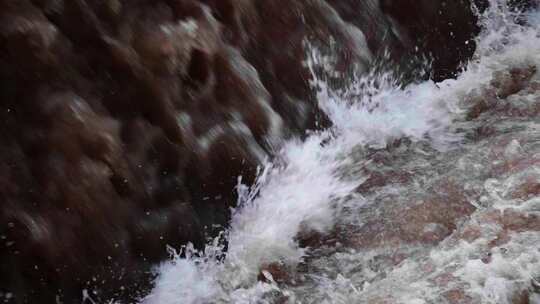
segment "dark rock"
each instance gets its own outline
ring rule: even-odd
[[[418,49],[421,54],[433,60],[431,66],[433,79],[439,81],[451,77],[455,77],[458,70],[475,51],[475,43],[473,39],[478,31],[477,20],[471,9],[471,1],[467,0],[447,1],[417,0],[385,0],[380,2],[382,10],[392,18],[398,27],[401,41],[410,49]]]

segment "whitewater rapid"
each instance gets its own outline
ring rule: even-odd
[[[355,191],[366,179],[361,170],[370,160],[361,156],[364,149],[379,149],[396,140],[404,138],[427,145],[438,153],[447,153],[462,146],[467,125],[462,121],[467,108],[466,100],[469,95],[487,86],[497,72],[526,65],[540,66],[540,12],[527,13],[528,25],[516,25],[514,15],[499,1],[491,0],[491,7],[480,18],[484,30],[477,39],[478,48],[474,57],[457,79],[449,79],[441,82],[425,81],[404,86],[390,73],[370,73],[355,77],[345,89],[333,90],[319,73],[313,72],[313,87],[317,92],[318,103],[333,124],[330,129],[312,133],[305,140],[293,139],[283,144],[275,159],[261,168],[256,183],[249,188],[239,183],[238,189],[239,195],[238,207],[232,211],[231,227],[223,233],[228,242],[225,258],[219,238],[207,245],[204,252],[197,252],[190,246],[183,249],[184,257],[172,249],[173,258],[159,267],[156,285],[151,294],[140,301],[144,304],[251,303],[273,303],[272,292],[277,292],[288,297],[290,303],[342,303],[361,302],[377,290],[335,270],[337,274],[332,277],[321,277],[305,286],[284,287],[274,282],[269,273],[265,273],[267,283],[257,280],[262,268],[273,263],[280,263],[294,268],[304,260],[309,249],[299,247],[296,236],[303,231],[328,232],[337,222],[360,221],[351,217],[352,211],[374,203]],[[382,283],[389,291],[393,289],[403,303],[426,303],[430,297],[429,286],[415,275],[411,265],[406,263],[394,272],[393,276],[399,279]],[[507,281],[494,279],[480,286],[477,278],[493,271],[473,262],[463,264],[460,270],[472,289],[476,288],[482,303],[505,303],[494,298]],[[323,56],[307,42],[308,50],[306,64],[313,71],[322,66],[326,69],[331,59]],[[441,264],[450,263],[468,248],[447,249],[430,252],[431,257]],[[344,264],[366,259],[366,255],[352,252],[333,256]],[[540,254],[532,254],[526,262],[531,272],[538,270]],[[501,257],[494,257],[500,259],[502,267],[514,267]],[[528,242],[539,240],[538,235],[530,235]],[[524,270],[518,276],[532,276]],[[408,286],[409,281],[417,284]]]

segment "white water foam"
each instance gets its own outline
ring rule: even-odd
[[[453,121],[461,118],[466,97],[474,90],[487,85],[496,71],[533,63],[540,63],[540,41],[536,29],[514,26],[507,10],[491,9],[484,14],[483,23],[489,29],[479,37],[476,58],[458,78],[436,83],[429,81],[401,88],[389,75],[369,75],[358,79],[345,93],[331,91],[324,81],[315,81],[314,86],[318,88],[318,102],[334,124],[330,130],[311,134],[305,141],[293,140],[285,144],[273,163],[267,164],[250,191],[241,186],[239,207],[233,213],[231,227],[226,233],[228,248],[225,260],[220,259],[222,247],[216,243],[208,245],[204,253],[196,253],[188,246],[185,258],[177,257],[161,266],[154,291],[141,302],[145,304],[202,303],[245,303],[264,302],[264,294],[278,288],[276,284],[258,282],[257,277],[261,267],[277,261],[295,266],[306,253],[293,239],[305,227],[323,232],[330,228],[343,203],[362,204],[362,199],[351,194],[363,177],[357,175],[354,180],[340,176],[341,169],[356,165],[349,155],[356,146],[363,145],[381,147],[393,139],[408,137],[414,140],[431,139],[435,147],[444,148],[461,140],[452,130]],[[314,49],[307,62],[311,66],[321,65],[324,61]],[[496,288],[498,280],[489,283],[490,290]],[[351,101],[346,98],[353,95],[361,97]]]
[[[302,227],[323,231],[330,228],[341,205],[361,181],[348,181],[340,178],[340,168],[353,165],[347,156],[355,146],[366,144],[376,146],[384,145],[388,140],[405,136],[421,139],[429,134],[440,133],[449,125],[449,108],[438,99],[410,96],[416,92],[425,92],[425,87],[437,89],[434,83],[420,85],[410,90],[382,90],[373,98],[384,105],[371,112],[368,108],[355,105],[344,105],[342,100],[325,87],[320,87],[319,101],[334,123],[332,130],[313,134],[304,141],[294,140],[285,144],[276,162],[265,167],[250,195],[242,196],[239,209],[234,213],[228,235],[228,250],[226,260],[222,263],[214,258],[221,248],[209,246],[206,253],[199,257],[189,253],[186,259],[177,258],[161,267],[155,291],[142,302],[147,303],[196,303],[221,302],[250,303],[273,287],[256,281],[261,266],[279,261],[291,265],[299,263],[305,252],[293,240]]]

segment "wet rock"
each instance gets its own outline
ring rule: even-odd
[[[280,283],[291,282],[292,280],[291,270],[286,268],[286,266],[279,263],[274,263],[261,267],[261,270],[258,276],[258,281],[267,282],[273,282]]]
[[[217,133],[215,137],[206,138],[209,142],[206,150],[202,151],[191,160],[186,169],[192,173],[187,183],[190,190],[190,194],[196,202],[194,207],[203,220],[203,224],[210,227],[213,223],[225,224],[229,217],[229,208],[236,205],[236,195],[235,188],[238,184],[238,178],[242,176],[242,182],[249,184],[254,180],[257,167],[262,160],[264,153],[254,140],[249,141],[229,130],[229,132]]]
[[[507,209],[502,212],[494,211],[485,213],[481,215],[480,220],[500,227],[501,229],[496,236],[489,243],[489,247],[498,247],[508,243],[516,233],[525,232],[531,232],[540,231],[540,227],[539,220],[537,215],[519,211],[512,209]]]
[[[533,214],[525,214],[518,211],[515,211],[511,209],[508,209],[503,212],[501,220],[503,227],[506,229],[519,232],[528,231],[540,231],[540,219],[537,215]]]
[[[540,194],[540,182],[536,177],[532,176],[530,176],[520,185],[512,192],[511,197],[517,199],[523,199],[523,200],[539,196]]]
[[[443,296],[449,303],[454,304],[466,304],[473,303],[473,299],[469,296],[462,290],[458,289],[454,289],[443,293]]]
[[[470,9],[472,2],[467,0],[451,1],[438,1],[390,0],[380,1],[381,9],[391,17],[396,24],[400,40],[411,49],[415,49],[428,58],[433,59],[432,65],[433,71],[432,77],[436,80],[441,80],[451,77],[455,77],[456,72],[463,62],[473,54],[475,49],[474,36],[479,30],[476,24],[476,17]]]
[[[157,262],[166,258],[167,254],[163,249],[169,246],[174,248],[178,248],[190,241],[195,241],[204,239],[203,230],[198,220],[198,218],[193,208],[186,203],[175,202],[171,204],[171,207],[146,211],[135,224],[132,229],[133,239],[132,245],[135,252],[146,259],[153,262]],[[200,246],[203,244],[194,244]]]
[[[536,72],[536,66],[530,66],[532,67],[520,68],[515,68],[511,70],[506,73],[495,75],[495,79],[492,81],[491,85],[497,89],[497,98],[504,99],[511,95],[518,93],[526,87],[531,78]]]
[[[5,64],[14,65],[10,68],[19,76],[28,79],[43,77],[51,73],[56,73],[60,64],[69,58],[70,52],[70,47],[68,42],[63,38],[61,33],[55,25],[51,23],[39,10],[34,7],[27,1],[4,1],[0,7],[2,12],[0,15],[0,41],[2,46],[0,49],[3,58],[9,57],[11,59]]]
[[[376,171],[371,173],[368,179],[356,189],[361,193],[365,193],[376,190],[376,188],[382,187],[390,184],[395,185],[406,184],[412,181],[412,174],[408,172],[395,171],[381,172]]]
[[[491,82],[490,87],[484,90],[481,95],[472,96],[466,101],[470,105],[466,117],[467,121],[476,119],[485,112],[495,113],[509,117],[535,117],[539,112],[538,102],[534,101],[529,101],[523,97],[517,97],[513,100],[507,100],[508,97],[524,91],[530,90],[534,91],[534,84],[529,83],[536,72],[536,67],[530,66],[522,68],[515,68],[509,71],[503,71],[496,74]]]
[[[482,231],[480,225],[478,225],[474,223],[470,223],[470,224],[465,226],[459,233],[458,238],[466,241],[470,243],[474,242],[476,240],[482,236]]]
[[[143,63],[156,73],[165,73],[170,74],[175,72],[179,65],[179,60],[177,57],[177,51],[174,44],[174,37],[167,29],[165,25],[162,25],[153,29],[144,29],[141,33],[137,33],[134,43],[134,47],[143,61]]]
[[[467,113],[466,118],[468,120],[472,120],[477,118],[484,112],[489,110],[493,108],[497,102],[496,97],[492,94],[487,94],[487,96],[479,96],[475,98],[470,101],[472,105],[469,109]]]
[[[300,247],[305,248],[319,248],[323,246],[327,246],[336,247],[338,244],[339,238],[335,236],[340,234],[339,228],[337,228],[332,232],[327,234],[305,227],[301,227],[300,231],[296,237],[295,237]]]
[[[451,283],[458,280],[459,279],[450,273],[444,273],[435,277],[435,278],[431,280],[438,286],[445,288]]]
[[[380,215],[380,219],[367,222],[359,231],[356,231],[350,240],[344,242],[349,242],[357,248],[371,248],[385,246],[399,246],[405,244],[413,244],[417,243],[434,245],[445,239],[456,227],[458,221],[474,212],[475,208],[467,200],[459,190],[449,183],[444,183],[436,186],[438,195],[427,197],[417,202],[410,203],[405,206],[397,206],[389,210],[385,207],[385,213]]]
[[[532,303],[530,301],[529,292],[526,290],[520,292],[516,292],[511,301],[512,304],[528,304]]]

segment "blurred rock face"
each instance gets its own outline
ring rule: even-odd
[[[121,298],[130,300],[145,292],[150,278],[149,267],[167,256],[166,245],[177,247],[189,241],[201,246],[212,224],[226,225],[229,209],[236,201],[234,190],[239,174],[247,184],[253,179],[256,167],[282,138],[316,127],[318,122],[324,123],[309,85],[310,73],[303,64],[308,42],[328,51],[344,71],[353,64],[366,66],[386,48],[394,59],[417,52],[435,53],[434,73],[436,78],[447,77],[473,51],[473,43],[463,49],[459,46],[475,34],[474,18],[466,1],[452,2],[449,18],[456,30],[447,28],[448,20],[438,18],[436,12],[445,1],[378,1],[192,0],[135,1],[112,0],[1,0],[0,5],[0,236],[0,284],[15,302],[80,302],[82,290],[96,290],[93,299]],[[447,37],[438,33],[451,31],[458,35]]]
[[[381,0],[381,7],[392,19],[395,23],[395,28],[406,45],[411,48],[416,48],[424,55],[431,60],[432,69],[432,77],[436,80],[442,80],[450,77],[454,77],[464,58],[468,58],[473,55],[475,49],[474,40],[475,34],[478,30],[475,18],[471,9],[471,1],[467,0],[448,1],[412,0]]]

